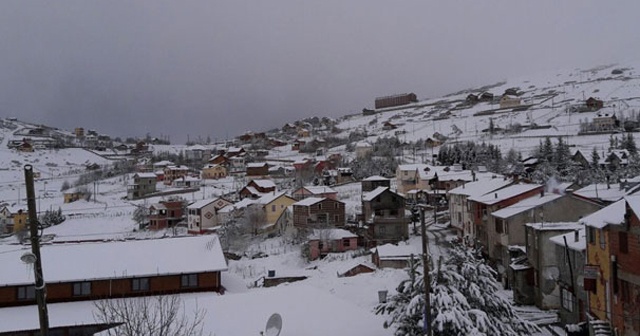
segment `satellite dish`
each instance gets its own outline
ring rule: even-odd
[[[37,257],[31,252],[25,252],[20,258],[22,262],[23,262],[27,264],[34,264],[37,259]]]
[[[281,316],[277,313],[275,313],[271,315],[266,324],[264,336],[277,336],[280,334],[282,327],[282,320]]]

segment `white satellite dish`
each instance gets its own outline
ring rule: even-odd
[[[282,329],[282,320],[281,316],[277,313],[275,313],[271,315],[266,324],[264,336],[278,336],[280,333]]]

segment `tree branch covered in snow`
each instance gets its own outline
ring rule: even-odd
[[[478,255],[476,251],[456,243],[450,251],[450,255],[436,267],[432,267],[430,273],[431,290],[430,294],[432,326],[433,334],[438,336],[469,335],[529,335],[538,330],[537,326],[522,319],[516,314],[511,303],[496,293],[501,289],[495,278],[495,272]],[[402,281],[397,289],[398,293],[390,298],[388,302],[379,305],[375,311],[379,314],[390,314],[384,327],[396,327],[395,335],[421,335],[424,323],[424,300],[423,279],[419,273],[419,261],[409,267],[409,279]]]

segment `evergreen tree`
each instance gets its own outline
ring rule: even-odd
[[[459,244],[454,244],[448,257],[439,263],[438,267],[430,272],[430,284],[431,322],[433,335],[440,336],[469,335],[507,335],[511,336],[528,335],[539,330],[537,326],[524,320],[517,315],[511,303],[495,293],[502,288],[495,279],[495,271],[479,256],[479,252]],[[409,279],[401,282],[397,289],[398,293],[376,308],[377,314],[390,314],[389,318],[385,323],[385,327],[396,327],[395,335],[422,335],[424,305],[423,280],[419,273],[417,264],[409,267]]]
[[[596,148],[594,146],[591,154],[591,162],[592,168],[596,168],[600,166],[599,165],[600,157]]]

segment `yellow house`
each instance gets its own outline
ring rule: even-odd
[[[28,212],[21,209],[16,212],[12,213],[13,231],[14,233],[20,231],[24,228],[25,228],[28,218]]]
[[[611,270],[610,225],[623,225],[625,219],[626,201],[622,199],[588,216],[584,217],[581,221],[585,224],[587,231],[587,257],[584,276],[585,280],[584,285],[588,294],[589,308],[590,313],[597,317],[598,319],[611,321],[613,286],[611,282]]]
[[[217,179],[226,177],[228,174],[227,170],[224,166],[217,164],[211,164],[209,165],[208,165],[203,168],[201,173],[202,179]]]
[[[264,231],[269,231],[271,227],[275,227],[274,225],[286,208],[297,202],[296,200],[289,196],[288,197],[285,192],[274,193],[263,196],[256,201],[263,206],[263,209],[266,215],[266,223]]]
[[[84,197],[84,193],[73,190],[74,191],[71,191],[63,193],[64,199],[64,203],[71,203],[81,199]]]

